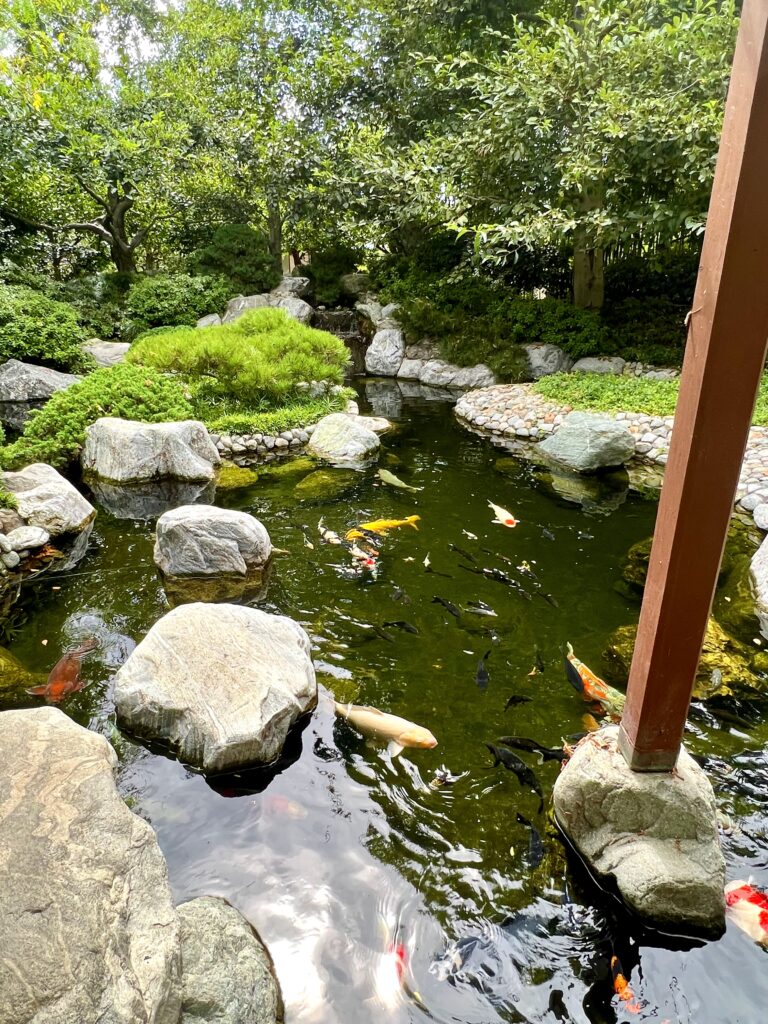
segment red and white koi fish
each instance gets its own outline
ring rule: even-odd
[[[65,653],[53,667],[45,685],[30,688],[25,691],[31,695],[44,697],[47,704],[58,704],[69,694],[82,690],[85,684],[80,675],[81,664],[84,656],[92,651],[98,646],[98,642],[94,637],[83,643],[79,648]]]
[[[724,889],[728,917],[749,936],[757,942],[768,945],[768,894],[757,889],[747,882],[737,880],[727,884]]]
[[[495,504],[489,500],[488,504],[493,511],[495,516],[495,522],[501,525],[511,528],[516,527],[520,522],[507,510]]]

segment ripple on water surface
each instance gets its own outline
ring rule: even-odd
[[[413,494],[381,485],[373,471],[333,479],[325,497],[317,481],[296,491],[301,474],[265,472],[250,488],[225,492],[216,500],[263,518],[276,545],[291,552],[277,561],[263,608],[297,618],[310,633],[323,696],[315,714],[293,738],[277,770],[209,779],[121,737],[112,724],[111,676],[166,606],[151,560],[152,525],[99,515],[88,556],[70,576],[40,580],[26,597],[10,648],[30,669],[45,671],[69,642],[98,635],[101,648],[83,664],[90,686],[63,705],[76,720],[107,733],[120,754],[120,790],[157,831],[177,900],[208,893],[227,896],[255,925],[274,957],[291,1022],[332,1024],[429,1019],[470,1023],[645,1020],[675,1024],[758,1024],[768,993],[766,953],[733,928],[718,942],[680,946],[651,938],[631,924],[569,861],[533,791],[494,761],[485,744],[512,733],[552,746],[581,729],[585,707],[563,679],[562,644],[570,639],[582,659],[599,671],[606,638],[616,627],[636,621],[639,606],[616,587],[628,547],[652,533],[655,506],[611,485],[606,503],[590,491],[587,512],[536,478],[531,470],[457,427],[446,404],[406,401],[396,433],[386,436],[380,464],[422,491]],[[731,821],[724,839],[729,875],[768,884],[766,724],[759,716],[732,726],[706,719],[690,742],[693,750],[710,757],[719,804]],[[329,694],[401,715],[430,729],[439,741],[435,750],[407,750],[395,760],[334,716]],[[353,576],[345,550],[320,543],[317,522],[341,533],[362,521],[420,515],[419,530],[401,526],[383,538],[376,574]],[[609,959],[618,954],[641,1008],[634,1015],[613,994]],[[547,798],[560,767],[523,753]],[[512,530],[493,524],[488,499],[512,511],[521,524]],[[459,779],[447,786],[430,785],[442,764]],[[484,567],[510,576],[517,588],[479,573]],[[478,665],[487,653],[488,686],[478,687]]]

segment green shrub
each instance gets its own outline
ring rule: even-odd
[[[346,246],[339,246],[312,253],[310,264],[301,267],[301,273],[310,279],[316,303],[328,306],[334,306],[340,303],[341,296],[340,279],[343,275],[354,271],[360,259],[360,253]]]
[[[602,319],[608,339],[608,346],[611,352],[621,354],[624,358],[662,366],[680,365],[683,359],[685,340],[685,314],[688,307],[678,305],[667,298],[628,298],[608,306],[603,310]]]
[[[270,290],[280,281],[281,274],[268,250],[266,237],[245,224],[230,224],[221,226],[215,231],[210,244],[196,251],[190,259],[189,264],[192,271],[199,274],[223,276],[231,283],[233,290],[230,295],[238,291],[248,294],[262,293]]]
[[[129,290],[126,301],[126,312],[129,323],[123,334],[128,341],[148,328],[163,326],[193,326],[199,318],[207,314],[221,311],[232,294],[232,285],[222,277],[176,274],[147,276],[136,280]]]
[[[606,262],[605,273],[605,292],[606,304],[611,305],[627,298],[654,299],[664,299],[679,306],[690,308],[694,292],[700,256],[700,240],[683,248],[667,249],[641,256],[609,257]]]
[[[34,462],[46,462],[56,467],[64,467],[77,457],[85,439],[86,428],[101,417],[110,416],[149,422],[162,422],[191,418],[194,413],[184,386],[180,381],[165,376],[151,368],[121,364],[116,366],[99,369],[68,389],[54,394],[42,409],[31,415],[21,436],[1,451],[3,464],[13,469]]]
[[[197,395],[206,402],[234,401],[254,410],[264,410],[293,400],[298,382],[314,380],[340,384],[348,358],[347,350],[342,341],[329,333],[304,326],[291,318],[281,309],[263,308],[250,311],[232,323],[191,332],[186,330],[160,333],[136,341],[128,355],[128,360],[179,374],[195,386]]]
[[[67,371],[87,370],[94,365],[92,359],[83,352],[80,346],[87,337],[77,322],[74,310],[65,303],[55,301],[25,286],[0,286],[0,362],[14,358]]]
[[[94,336],[107,340],[120,336],[123,324],[125,298],[134,277],[128,274],[103,273],[82,275],[62,282],[48,282],[46,292],[50,297],[69,303],[75,311],[79,323],[90,337]]]

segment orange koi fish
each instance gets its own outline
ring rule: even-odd
[[[82,690],[85,684],[80,675],[81,664],[83,657],[92,651],[99,645],[95,637],[83,643],[79,648],[65,653],[53,667],[45,685],[30,688],[25,691],[29,694],[36,696],[43,696],[47,704],[58,704],[69,694]]]
[[[567,643],[567,654],[565,663],[566,671],[569,680],[576,690],[581,693],[585,701],[598,703],[606,714],[615,719],[620,719],[623,711],[626,698],[624,694],[607,684],[575,656],[572,645]]]
[[[488,500],[488,504],[493,511],[495,517],[494,522],[507,527],[512,528],[517,526],[519,522],[509,511],[499,506]]]
[[[626,1010],[631,1013],[638,1013],[642,1010],[640,1004],[636,999],[635,995],[623,973],[621,964],[616,956],[612,956],[611,961],[611,966],[614,990],[616,994],[625,1004]]]
[[[728,917],[750,937],[761,944],[768,944],[768,894],[757,889],[745,881],[736,880],[725,886],[725,897]]]

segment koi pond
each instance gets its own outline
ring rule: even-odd
[[[629,549],[652,534],[656,503],[618,485],[578,505],[531,466],[459,427],[449,402],[405,399],[394,431],[384,435],[380,463],[419,492],[383,486],[374,471],[313,470],[302,457],[270,464],[245,486],[218,488],[215,503],[250,512],[266,524],[274,545],[289,553],[277,557],[260,608],[296,618],[311,636],[321,696],[317,711],[296,731],[276,768],[209,779],[120,735],[114,724],[110,677],[168,605],[152,560],[154,522],[117,519],[100,508],[87,555],[72,573],[41,577],[27,588],[8,628],[7,646],[29,669],[45,673],[66,647],[95,634],[100,646],[82,665],[89,686],[60,705],[76,721],[108,736],[119,754],[119,791],[157,832],[177,902],[203,894],[226,896],[254,925],[274,959],[290,1024],[382,1022],[607,1022],[633,1020],[675,1024],[758,1024],[768,997],[767,952],[730,924],[720,941],[699,942],[647,933],[593,882],[561,841],[547,813],[560,762],[525,753],[545,800],[494,760],[486,745],[512,733],[553,748],[584,729],[588,707],[566,681],[562,660],[566,641],[600,675],[607,671],[603,653],[615,629],[637,622],[639,599],[622,577]],[[695,704],[687,747],[704,761],[718,797],[728,878],[768,885],[768,716],[758,700]],[[435,749],[406,749],[398,758],[367,742],[332,710],[331,693],[339,701],[369,704],[424,726],[438,739]],[[419,516],[418,529],[402,525],[382,538],[375,572],[356,573],[345,548],[322,543],[317,522],[341,534],[363,521]],[[611,957],[619,957],[635,1002],[614,993]],[[489,500],[511,511],[520,524],[512,530],[493,523]],[[442,765],[458,779],[439,786]]]

